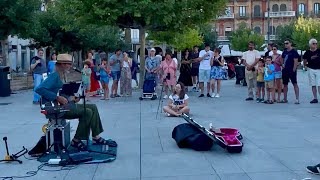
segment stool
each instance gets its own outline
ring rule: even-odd
[[[46,146],[47,152],[54,152],[58,154],[62,151],[63,152],[67,149],[70,144],[70,122],[64,119],[50,119],[49,122],[48,126],[46,128]]]

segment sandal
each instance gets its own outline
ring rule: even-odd
[[[274,103],[271,99],[268,103],[269,104],[273,104]]]
[[[117,143],[114,141],[110,139],[106,140],[104,138],[100,137],[97,139],[92,139],[92,144],[95,145],[107,145],[111,147],[117,147]]]
[[[86,151],[88,148],[87,147],[81,140],[77,141],[75,141],[74,138],[71,142],[71,146],[78,149],[80,151]]]
[[[300,100],[296,100],[294,104],[300,104],[299,101]]]
[[[282,100],[278,103],[288,103],[288,101],[283,99],[284,100]]]

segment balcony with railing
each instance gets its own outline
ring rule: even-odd
[[[272,41],[276,40],[276,35],[270,35],[270,40],[272,40]],[[265,40],[268,40],[268,35],[265,35]]]
[[[278,17],[294,17],[296,16],[296,12],[294,11],[280,11],[278,12],[270,12],[270,16],[271,18]],[[265,17],[268,17],[268,12],[265,12]]]
[[[227,36],[218,36],[217,41],[221,42],[222,41],[229,41],[229,37]]]
[[[234,13],[229,13],[227,14],[223,14],[225,15],[218,16],[218,19],[234,19]]]

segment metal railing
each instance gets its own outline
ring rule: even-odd
[[[276,40],[276,35],[270,35],[270,40]],[[265,40],[268,40],[268,35],[265,35]]]
[[[294,11],[280,11],[278,12],[270,12],[270,16],[271,18],[274,17],[294,17],[296,16],[296,12]],[[268,12],[265,12],[265,17],[268,17]]]
[[[227,36],[218,36],[217,40],[220,41],[229,41],[229,37]]]
[[[219,16],[218,15],[218,19],[233,19],[234,17],[234,13],[229,13],[231,14],[227,14]]]

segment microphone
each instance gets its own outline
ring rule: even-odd
[[[79,73],[82,73],[81,70],[80,70],[75,67],[73,67],[73,70]]]

